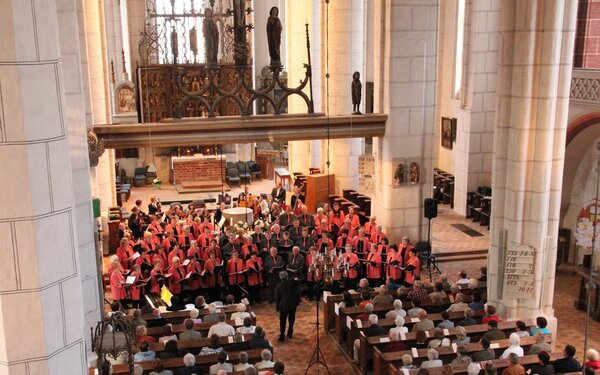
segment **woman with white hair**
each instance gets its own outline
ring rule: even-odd
[[[134,367],[134,375],[143,375],[143,373],[144,371],[142,366],[138,364],[135,364]]]
[[[590,368],[594,370],[599,370],[600,368],[600,355],[597,350],[593,349],[589,349],[586,353],[586,358],[585,367]]]
[[[183,357],[183,361],[185,366],[184,368],[179,370],[177,374],[180,375],[187,375],[198,374],[202,373],[202,371],[201,367],[195,365],[196,361],[196,359],[194,355],[190,353],[188,353]]]
[[[192,308],[190,311],[190,318],[195,324],[198,323],[202,323],[202,319],[197,317],[199,317],[199,310],[196,308]]]
[[[255,364],[256,369],[261,370],[261,369],[270,368],[274,366],[274,362],[272,360],[272,354],[270,350],[268,349],[264,349],[261,353],[261,355],[262,361],[259,362]]]
[[[407,332],[408,334],[408,328],[404,326],[405,322],[405,318],[401,316],[397,316],[394,321],[396,325],[396,327],[391,328],[390,331],[397,331],[399,335],[402,332],[406,334]]]
[[[239,303],[236,308],[237,311],[231,314],[231,320],[238,320],[238,319],[243,321],[245,317],[251,317],[250,313],[246,312],[246,305],[242,303]]]
[[[250,367],[254,367],[254,366],[248,363],[248,355],[247,353],[242,351],[243,352],[240,352],[238,357],[239,359],[239,363],[235,365],[234,366],[234,371],[240,371],[238,372],[244,371],[248,368]]]
[[[460,326],[456,328],[456,339],[452,341],[458,345],[466,345],[470,343],[470,337],[467,336],[467,333],[465,328],[461,326]]]
[[[503,353],[500,357],[502,359],[508,358],[511,353],[515,353],[516,355],[520,357],[524,355],[524,351],[522,347],[520,345],[520,336],[515,332],[513,332],[509,337],[510,344],[511,344]]]
[[[434,349],[428,349],[427,354],[428,360],[423,362],[421,365],[421,368],[430,369],[428,368],[441,367],[443,366],[443,364],[442,360],[438,359],[439,355],[438,351]]]
[[[385,317],[388,319],[393,319],[397,317],[398,316],[402,317],[406,317],[406,312],[403,308],[403,305],[401,300],[397,299],[393,301],[393,310],[391,310],[387,313]]]
[[[180,295],[182,292],[182,288],[181,281],[186,275],[185,268],[181,266],[181,262],[179,257],[172,257],[172,265],[167,272],[170,276],[168,277],[169,283],[169,290],[175,295]]]

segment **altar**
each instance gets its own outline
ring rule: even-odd
[[[220,191],[225,182],[226,168],[226,164],[225,159],[217,156],[208,156],[197,154],[198,155],[173,157],[171,159],[171,169],[173,180],[173,184],[178,192],[182,193],[214,191]],[[226,191],[230,188],[225,185]]]

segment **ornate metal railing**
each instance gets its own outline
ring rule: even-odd
[[[573,69],[570,93],[570,100],[573,102],[591,105],[600,105],[600,70],[586,69]]]

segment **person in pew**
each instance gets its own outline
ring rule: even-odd
[[[363,313],[356,316],[355,318],[356,320],[367,321],[369,317],[373,312],[374,308],[374,305],[371,303],[369,303],[364,306],[364,311]]]
[[[159,342],[165,343],[165,342],[173,340],[177,342],[178,338],[172,331],[172,327],[171,324],[168,324],[163,327],[162,331],[162,335],[159,339]]]
[[[450,315],[448,311],[442,311],[441,314],[441,316],[443,320],[439,323],[437,327],[440,328],[445,329],[449,329],[454,328],[454,322],[449,319]]]
[[[434,339],[433,339],[429,342],[428,347],[429,348],[447,347],[451,345],[451,341],[450,339],[445,337],[444,333],[442,328],[438,327],[434,329]]]
[[[103,362],[100,367],[100,375],[112,375],[112,364],[107,360]]]
[[[256,363],[255,366],[256,369],[259,370],[267,368],[270,368],[274,366],[274,362],[272,360],[272,354],[270,350],[268,349],[264,349],[261,353],[261,355],[262,361]]]
[[[457,279],[456,284],[467,284],[469,283],[469,279],[467,276],[467,272],[464,270],[462,270],[459,274]]]
[[[468,350],[467,346],[463,345],[459,345],[457,349],[457,356],[451,363],[452,366],[465,365],[469,365],[472,361],[472,360],[468,355]]]
[[[413,346],[418,349],[423,349],[427,348],[427,341],[428,337],[427,336],[426,331],[417,331],[416,334],[415,343]]]
[[[143,319],[141,317],[142,313],[140,309],[135,309],[133,313],[133,318],[130,322],[130,326],[135,330],[136,330],[137,326],[141,325],[145,327],[147,327],[148,323]]]
[[[249,340],[248,345],[250,349],[268,348],[272,347],[271,343],[266,339],[265,338],[265,334],[264,330],[261,326],[257,326],[254,333],[254,336]]]
[[[243,320],[243,326],[236,329],[236,333],[246,334],[250,334],[255,332],[255,328],[256,328],[252,323],[252,318],[250,317],[245,317]]]
[[[460,320],[457,324],[457,326],[465,326],[476,325],[477,323],[475,319],[473,318],[474,314],[473,310],[469,308],[468,308],[464,310],[464,319]]]
[[[361,301],[360,301],[358,306],[360,307],[364,307],[368,304],[373,304],[373,299],[372,301],[370,292],[365,290],[365,291],[360,292],[361,294]]]
[[[580,362],[575,359],[576,349],[573,345],[566,345],[563,351],[564,358],[557,359],[552,363],[554,367],[556,373],[563,373],[576,372],[581,370],[581,366]]]
[[[464,327],[460,326],[456,328],[456,339],[453,340],[453,343],[455,343],[458,345],[468,345],[470,342],[470,337],[467,336],[466,330]]]
[[[396,298],[393,302],[393,309],[386,313],[385,318],[389,319],[393,319],[397,317],[397,316],[406,317],[407,313],[406,312],[403,308],[403,304],[401,300],[397,299]]]
[[[170,303],[171,305],[167,307],[167,311],[178,311],[186,309],[181,300],[181,298],[176,295],[173,295],[170,300]]]
[[[195,308],[198,309],[206,309],[208,308],[208,304],[207,304],[204,296],[200,295],[195,299]]]
[[[202,367],[198,366],[196,366],[196,358],[193,354],[189,353],[183,356],[183,363],[185,367],[180,369],[177,371],[177,375],[198,375],[202,374]]]
[[[202,338],[202,334],[198,331],[194,331],[194,321],[191,319],[186,319],[184,323],[185,329],[185,331],[181,332],[179,336],[179,340],[181,341],[198,340]]]
[[[343,298],[343,301],[339,303],[339,307],[342,308],[349,307],[353,307],[357,305],[352,297],[352,296],[348,291],[344,291],[342,294]]]
[[[219,320],[219,318],[217,312],[217,308],[216,304],[212,303],[208,305],[209,314],[205,315],[204,318],[204,322],[218,322]]]
[[[482,310],[486,307],[482,299],[481,292],[479,289],[473,289],[472,294],[472,300],[468,305],[468,307],[474,310]]]
[[[421,303],[426,300],[428,295],[427,290],[423,284],[420,280],[415,280],[412,289],[408,294],[408,299],[414,302],[414,301],[419,300]]]
[[[135,353],[134,358],[134,362],[151,361],[152,361],[156,358],[156,354],[154,351],[150,350],[149,342],[144,340],[139,346],[139,352]]]
[[[153,318],[148,320],[147,322],[147,326],[150,327],[159,327],[163,326],[167,324],[167,320],[161,316],[160,310],[156,308],[152,312]]]
[[[136,327],[136,342],[137,342],[139,346],[143,341],[147,341],[149,343],[155,343],[156,341],[152,336],[148,336],[147,333],[147,329],[145,326],[141,326],[141,325]]]
[[[284,375],[285,367],[284,363],[280,361],[276,361],[273,367],[273,371],[270,371],[265,374],[267,375]]]
[[[412,318],[418,317],[418,315],[422,312],[420,311],[425,311],[420,307],[421,305],[421,301],[418,299],[414,301],[412,301],[413,305],[413,307],[407,311],[408,316]]]
[[[546,318],[542,317],[537,317],[536,320],[536,327],[531,328],[530,333],[531,336],[534,336],[536,332],[540,331],[547,335],[551,333],[547,327],[547,322]]]
[[[244,374],[245,375],[257,375],[258,373],[256,368],[254,367],[249,367],[245,369]]]
[[[161,359],[155,359],[153,362],[153,366],[154,370],[148,374],[151,375],[173,375],[173,374],[172,370],[168,370],[164,369],[164,365]]]
[[[555,370],[553,366],[550,362],[550,357],[549,353],[545,351],[542,351],[536,354],[538,354],[539,366],[532,372],[541,375],[551,375],[555,374]]]
[[[510,353],[508,357],[509,361],[509,366],[504,369],[501,374],[502,375],[525,375],[526,373],[525,368],[521,365],[519,363],[519,357],[518,355],[514,353]]]
[[[543,351],[548,352],[552,352],[551,345],[546,342],[545,339],[546,335],[541,331],[537,331],[535,335],[536,341],[536,343],[531,346],[527,354],[529,355],[533,354],[537,354]]]
[[[525,322],[521,321],[517,321],[516,324],[516,332],[521,338],[530,336],[526,326]]]
[[[214,333],[221,337],[226,336],[233,336],[235,333],[235,328],[230,325],[226,322],[226,316],[223,312],[218,315],[218,323],[211,326],[209,330],[208,335],[210,338]]]
[[[394,322],[396,325],[396,327],[391,328],[390,331],[395,331],[399,333],[397,334],[406,333],[404,334],[408,333],[408,328],[404,326],[405,322],[405,321],[404,317],[400,316],[396,316]]]
[[[400,368],[400,370],[415,370],[416,368],[413,364],[413,360],[412,356],[408,354],[404,354],[402,357],[402,365]]]
[[[429,297],[431,304],[428,308],[428,312],[432,314],[435,313],[441,313],[447,310],[443,300],[438,297],[440,296],[436,296],[432,297]]]
[[[362,292],[369,292],[369,294],[374,290],[369,284],[369,280],[366,278],[361,278],[358,284],[359,286],[360,287],[356,290],[357,292],[362,294]]]
[[[192,308],[190,311],[190,320],[192,320],[194,324],[198,323],[202,323],[202,320],[203,319],[199,318],[199,310],[196,308]]]
[[[224,351],[220,351],[217,356],[218,362],[218,363],[211,366],[210,365],[209,374],[216,374],[221,370],[223,370],[227,372],[233,372],[233,365],[230,363],[226,362],[228,358],[228,354]]]
[[[238,357],[239,361],[239,363],[235,365],[234,366],[234,371],[240,371],[238,372],[246,371],[246,369],[250,368],[254,368],[254,366],[253,365],[248,363],[248,355],[246,352],[242,351],[243,352],[240,352]]]
[[[251,313],[246,312],[247,306],[243,303],[239,303],[236,308],[236,312],[232,313],[231,316],[231,320],[243,320],[247,317],[251,317]]]
[[[134,364],[133,373],[133,375],[143,375],[144,370],[142,366],[138,364]]]
[[[176,358],[179,356],[179,352],[176,340],[168,340],[164,345],[164,349],[163,351],[159,353],[159,358],[163,360],[167,359]]]
[[[444,289],[443,283],[437,281],[434,285],[434,291],[428,295],[430,299],[434,298],[438,298],[442,300],[446,300],[448,298],[446,293]]]
[[[584,367],[593,369],[594,371],[596,370],[600,370],[600,354],[594,349],[588,349],[586,353],[586,363],[585,361]]]
[[[388,277],[386,280],[386,286],[388,287],[388,291],[392,294],[397,294],[398,289],[402,287],[400,286],[402,285],[398,284],[398,279],[392,278],[393,277]]]
[[[236,351],[234,352],[249,350],[248,343],[247,343],[243,341],[244,339],[243,334],[236,332],[233,337],[233,343],[229,344],[226,348],[230,351]]]
[[[380,336],[385,335],[385,329],[378,324],[378,316],[374,314],[370,314],[368,320],[368,325],[363,331],[366,337]],[[353,356],[355,363],[358,363],[359,359],[360,344],[360,340],[356,339],[353,343]]]
[[[403,343],[400,339],[400,334],[395,330],[391,330],[388,334],[390,341],[386,346],[382,348],[382,352],[394,352],[408,350],[408,348],[405,343]]]
[[[482,339],[480,343],[481,343],[482,349],[479,351],[474,353],[472,357],[475,362],[478,362],[491,360],[495,359],[495,354],[494,350],[490,348],[490,341],[487,339]]]
[[[487,305],[485,309],[486,315],[486,316],[482,318],[482,324],[486,324],[490,321],[495,321],[499,322],[501,321],[500,317],[496,314],[496,308],[492,305]]]
[[[462,293],[458,293],[455,298],[455,302],[449,306],[450,307],[446,310],[449,312],[454,312],[463,311],[469,307],[464,301],[464,296]]]
[[[223,351],[223,349],[220,345],[219,340],[220,342],[219,337],[217,334],[213,334],[210,338],[210,345],[208,346],[204,346],[200,351],[199,355],[208,355],[217,354],[221,351]]]
[[[423,310],[419,313],[418,317],[420,321],[414,324],[412,330],[413,331],[428,331],[434,329],[434,325],[433,321],[428,318],[428,314],[427,311]]]
[[[485,333],[482,338],[486,338],[491,341],[506,339],[506,335],[505,334],[502,330],[498,329],[498,322],[494,320],[487,322],[488,326],[488,332]]]
[[[438,367],[442,367],[444,365],[443,364],[442,360],[438,359],[439,355],[438,351],[434,349],[428,349],[427,354],[428,360],[423,362],[421,365],[421,369],[426,369]]]
[[[522,347],[520,345],[520,336],[515,333],[511,333],[510,337],[509,335],[509,340],[511,345],[506,349],[500,357],[502,359],[508,358],[509,356],[510,355],[514,353],[520,357],[524,355],[524,351]]]

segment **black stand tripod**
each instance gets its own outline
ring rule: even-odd
[[[328,374],[330,373],[323,354],[320,348],[320,331],[319,309],[320,299],[320,286],[321,282],[319,281],[315,283],[316,285],[316,323],[312,323],[316,325],[316,345],[305,373],[307,375],[311,367],[316,366],[316,374],[319,374],[320,366],[323,366]]]

